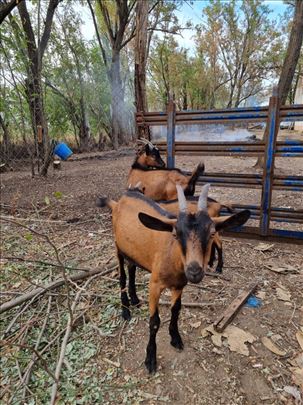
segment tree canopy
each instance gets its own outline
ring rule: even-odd
[[[80,150],[88,150],[93,147],[118,146],[135,138],[134,109],[165,110],[169,97],[174,97],[179,109],[197,109],[241,106],[265,100],[274,82],[278,80],[287,50],[287,41],[292,28],[290,21],[295,9],[291,3],[288,9],[288,18],[273,16],[268,6],[259,0],[228,1],[210,0],[201,11],[200,23],[193,27],[192,21],[180,20],[181,1],[148,0],[143,9],[139,0],[84,1],[80,3],[56,0],[40,1],[23,0],[19,2],[5,1],[1,6],[0,46],[1,58],[1,121],[2,147],[8,151],[12,144],[21,143],[28,145],[39,140],[40,157],[48,153],[49,139],[66,139]],[[287,101],[292,101],[299,77],[302,73],[302,49],[288,96]],[[188,29],[195,40],[195,47],[190,49],[179,45],[179,39]],[[88,26],[94,27],[94,35],[90,37],[85,33]],[[42,133],[41,146],[39,139]]]

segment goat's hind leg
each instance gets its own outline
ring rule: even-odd
[[[218,257],[218,262],[216,268],[216,273],[222,273],[223,271],[223,255],[222,242],[220,238],[218,237],[217,236],[214,244],[213,242],[213,246],[215,245],[217,251]]]
[[[132,263],[129,263],[128,269],[129,277],[129,285],[128,289],[131,305],[139,307],[140,305],[140,301],[137,295],[136,290],[136,265]]]
[[[181,307],[181,303],[182,289],[180,290],[172,289],[171,306],[171,319],[169,327],[169,331],[171,338],[171,345],[176,348],[180,350],[183,350],[184,345],[183,344],[182,339],[179,333],[178,326],[178,320]]]
[[[126,275],[124,267],[124,258],[122,254],[118,252],[119,269],[120,273],[120,283],[121,295],[122,315],[123,319],[128,320],[132,319],[131,318],[131,314],[129,308],[130,305],[126,287]]]
[[[214,262],[216,258],[216,253],[215,255],[216,247],[215,242],[214,242],[211,247],[211,253],[208,265],[210,266],[208,267],[213,267]]]

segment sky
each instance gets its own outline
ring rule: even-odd
[[[179,21],[185,24],[186,21],[190,20],[194,26],[203,22],[203,18],[202,9],[209,4],[209,0],[195,0],[192,2],[188,1],[184,1],[182,6],[180,10],[176,13],[178,17]],[[279,15],[284,13],[288,6],[284,4],[282,0],[266,0],[262,2],[268,6],[271,11],[272,11],[270,15],[275,20]],[[178,41],[179,45],[190,50],[194,50],[194,41],[193,36],[194,32],[191,30],[184,30],[182,36],[177,36],[176,38]],[[241,0],[238,0],[239,4],[241,3]],[[225,1],[228,2],[228,0]]]
[[[203,22],[202,9],[210,2],[207,0],[195,0],[191,1],[189,0],[183,2],[183,4],[180,8],[180,10],[176,12],[178,18],[181,24],[185,24],[189,19],[194,26]],[[95,32],[90,12],[87,6],[84,7],[79,5],[78,7],[82,15],[84,23],[82,30],[85,37],[89,40],[94,37]],[[177,34],[176,39],[181,47],[189,49],[189,53],[194,53],[194,37],[193,39],[194,31],[192,30],[185,30],[182,32],[182,36],[178,35]],[[264,0],[263,3],[268,6],[272,12],[271,16],[274,20],[280,15],[278,14],[283,14],[287,7],[283,2],[283,0]],[[240,5],[241,0],[238,0]],[[227,1],[229,0],[222,0]]]

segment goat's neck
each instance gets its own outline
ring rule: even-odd
[[[147,169],[148,167],[145,162],[145,154],[141,154],[143,155],[138,156],[135,161],[134,164],[135,165],[138,167],[143,167],[141,168]]]

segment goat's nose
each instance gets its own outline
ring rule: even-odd
[[[191,262],[186,268],[185,273],[188,280],[193,283],[199,283],[202,279],[204,277],[204,273],[203,269],[198,263],[198,262],[193,261],[195,262]]]

